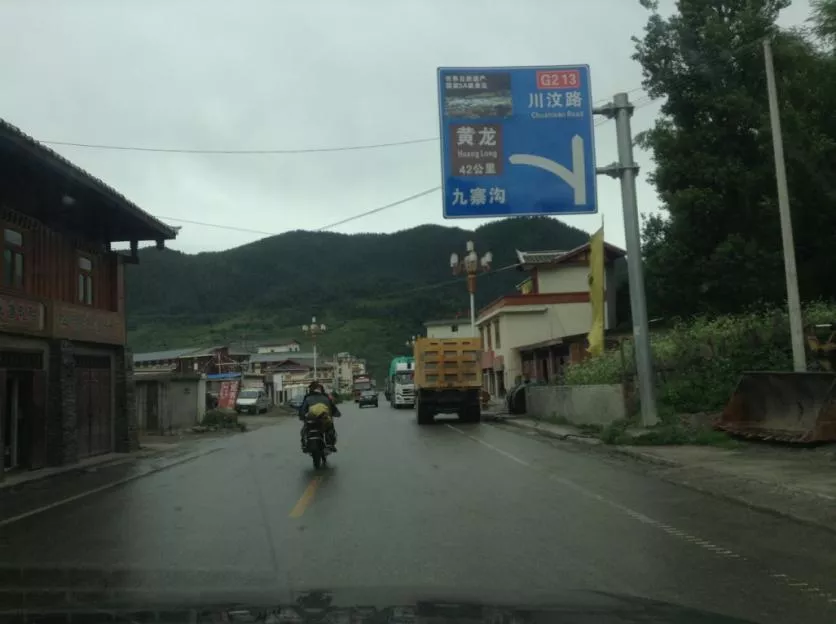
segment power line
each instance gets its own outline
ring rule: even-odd
[[[231,155],[273,155],[319,153],[369,150],[426,143],[440,141],[440,136],[430,137],[372,144],[365,144],[331,147],[288,149],[267,148],[263,149],[209,149],[162,147],[152,147],[128,145],[104,144],[79,142],[48,140],[38,140],[42,143],[50,145],[114,151],[184,154]],[[642,90],[641,86],[626,92],[631,93]],[[608,98],[603,98],[595,102],[600,103],[606,102]]]
[[[430,194],[441,189],[439,185],[390,203],[340,220],[330,224],[316,228],[314,231],[325,231],[346,223],[386,210]],[[277,236],[280,232],[261,230],[230,225],[226,225],[201,221],[185,219],[161,215],[155,215],[158,219],[203,226],[232,231],[267,236]]]
[[[441,189],[441,186],[436,186],[391,203],[354,215],[315,229],[314,231],[325,231],[339,226],[392,208],[430,194]],[[158,219],[221,229],[265,236],[274,236],[280,234],[277,232],[199,221],[161,215],[156,215]],[[648,96],[644,96],[634,102],[634,107],[638,109],[651,104],[654,100]],[[604,118],[595,122],[595,127],[601,126],[612,120]],[[632,91],[640,90],[640,87]]]
[[[51,145],[118,151],[165,153],[233,155],[272,155],[338,152],[377,149],[439,141],[441,137],[436,136],[423,138],[373,144],[367,144],[331,147],[290,149],[203,149],[148,147],[124,145],[99,144],[63,141],[40,140],[40,142]],[[753,40],[729,49],[727,54],[734,54],[761,43],[764,37],[759,37]],[[644,95],[633,104],[636,109],[648,104],[656,99],[648,95]],[[694,64],[694,65],[709,68],[715,63],[724,59],[715,59]],[[627,91],[628,95],[644,90],[643,86],[639,85]],[[595,123],[596,127],[605,124],[610,119],[604,119]],[[611,98],[602,98],[593,103],[606,103]]]
[[[352,216],[319,228],[315,231],[320,231],[327,230],[352,221],[358,219],[386,210],[427,195],[441,189],[439,185],[402,199],[380,207]]]
[[[161,153],[201,154],[230,155],[272,155],[354,151],[376,149],[438,141],[438,137],[429,137],[427,138],[415,139],[384,143],[315,148],[291,149],[203,149],[148,147],[121,145],[96,144],[60,141],[38,140],[44,144],[104,150]]]
[[[184,223],[220,229],[245,233],[257,234],[267,236],[274,236],[279,234],[279,233],[228,225],[179,218],[160,215],[155,215],[155,218],[166,221],[171,221],[180,223]]]

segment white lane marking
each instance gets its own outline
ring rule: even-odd
[[[471,436],[453,425],[447,424],[446,426],[466,437],[477,442],[490,449],[517,463],[527,467],[532,468],[531,464],[511,454],[480,439]]]
[[[452,425],[447,426],[462,435],[519,464],[529,468],[544,475],[549,479],[576,491],[586,497],[596,500],[616,509],[638,521],[661,530],[672,536],[700,547],[707,551],[719,556],[744,562],[749,561],[746,557],[729,549],[714,544],[697,536],[654,519],[621,504],[606,498],[564,477],[560,477],[542,470],[504,450],[471,435]],[[800,580],[792,578],[785,574],[775,572],[769,569],[761,569],[765,574],[786,586],[810,595],[815,593],[816,597],[824,599],[832,604],[836,604],[836,596]]]
[[[155,474],[167,469],[210,454],[222,450],[222,448],[209,449],[210,450],[184,457],[162,466],[151,469],[98,487],[54,502],[2,520],[0,520],[0,527],[6,526],[24,519],[75,501],[97,493],[105,491],[144,477]]]

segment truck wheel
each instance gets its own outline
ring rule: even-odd
[[[474,406],[468,406],[464,408],[459,414],[461,421],[471,423],[479,423],[481,420],[481,408],[478,404]]]
[[[423,425],[432,424],[433,420],[433,414],[427,408],[419,402],[416,403],[417,421],[419,425]]]

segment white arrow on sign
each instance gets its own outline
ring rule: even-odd
[[[572,187],[574,194],[574,205],[586,205],[586,190],[584,150],[584,143],[581,136],[575,135],[572,139],[572,149],[573,171],[560,164],[544,157],[530,154],[514,154],[509,157],[510,163],[514,165],[527,165],[543,169],[559,177]]]

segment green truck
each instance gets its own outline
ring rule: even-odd
[[[397,356],[390,363],[389,369],[384,388],[384,394],[386,398],[395,409],[403,407],[413,407],[415,403],[414,368],[414,358],[410,356]]]

